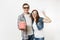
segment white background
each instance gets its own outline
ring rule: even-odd
[[[19,15],[23,12],[22,8],[22,4],[26,2],[30,5],[30,13],[33,9],[37,9],[39,11],[39,15],[42,16],[43,16],[42,11],[43,9],[46,13],[46,15],[50,17],[52,21],[53,22],[46,24],[48,23],[45,23],[44,30],[44,32],[45,40],[60,40],[60,0],[0,0],[0,40],[21,40],[21,33],[18,29],[17,25],[17,21],[18,15]]]

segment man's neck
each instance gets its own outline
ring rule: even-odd
[[[29,14],[29,12],[25,13],[23,14]]]

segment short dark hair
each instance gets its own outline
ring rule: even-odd
[[[30,7],[28,3],[24,3],[22,7],[25,7],[23,6],[28,5],[29,9]]]

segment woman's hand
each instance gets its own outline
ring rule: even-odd
[[[44,11],[42,11],[43,14],[45,18],[44,17],[43,22],[48,23],[52,22],[51,21],[51,19],[47,16],[46,15]]]
[[[44,11],[42,11],[43,14],[46,18],[46,15]]]

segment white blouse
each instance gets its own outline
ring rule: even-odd
[[[34,31],[34,35],[36,38],[40,38],[44,37],[43,32],[43,30],[38,30],[37,26],[35,21],[34,20],[33,27]]]

